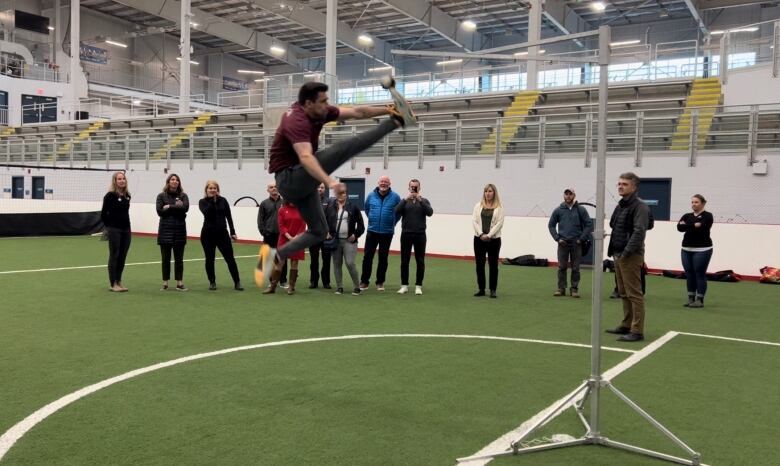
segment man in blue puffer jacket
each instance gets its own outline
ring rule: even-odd
[[[363,258],[360,289],[364,290],[368,288],[372,270],[374,255],[378,245],[379,251],[376,278],[377,291],[385,291],[384,285],[388,263],[389,250],[398,218],[395,214],[395,208],[401,201],[400,196],[390,189],[391,182],[388,176],[381,176],[378,181],[378,186],[366,198],[364,209],[368,219],[368,225]]]

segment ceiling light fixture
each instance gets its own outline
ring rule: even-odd
[[[373,39],[368,35],[364,33],[361,33],[357,38],[358,42],[363,45],[369,45],[373,44]]]
[[[591,9],[597,12],[601,12],[605,11],[606,7],[606,3],[599,1],[595,1],[597,2],[592,2],[590,5]]]
[[[49,31],[53,31],[56,29],[52,26],[48,26],[47,28]]]
[[[190,60],[190,64],[199,65],[199,62],[192,60]],[[181,57],[176,57],[176,60],[181,61]]]
[[[236,71],[241,74],[253,74],[264,75],[265,73],[265,71],[253,70],[246,70],[240,69]]]
[[[381,67],[376,67],[368,68],[367,72],[375,72],[391,70],[394,68],[391,66],[379,66]]]
[[[265,82],[269,80],[268,78],[262,78],[258,79],[255,79],[254,82]]]
[[[473,31],[477,29],[477,24],[472,20],[466,20],[461,23],[461,26],[467,31]]]
[[[273,54],[279,56],[279,55],[283,55],[286,51],[283,47],[276,45],[272,45],[269,50]]]
[[[453,60],[448,60],[440,61],[436,63],[437,65],[442,66],[453,64],[459,64],[463,62],[463,59],[451,59]]]
[[[141,100],[137,99],[136,99],[132,101],[133,105],[139,105],[143,102]]]
[[[747,27],[745,28],[740,28],[728,30],[731,33],[751,32],[755,32],[759,30],[759,28],[757,27]],[[709,33],[712,35],[721,35],[726,33],[727,31],[721,30],[716,30]]]
[[[515,57],[526,56],[530,53],[527,51],[523,51],[525,52],[518,52],[514,54]],[[543,49],[538,51],[538,55],[539,53],[540,55],[546,53],[546,50]]]
[[[635,45],[641,43],[641,40],[636,39],[638,40],[630,40],[614,42],[610,43],[611,48],[612,47],[618,47],[622,46]]]
[[[116,46],[124,48],[127,48],[127,44],[122,43],[110,40],[106,40],[105,43]]]
[[[199,25],[198,23],[194,22],[190,22],[190,26],[193,27],[198,27]]]

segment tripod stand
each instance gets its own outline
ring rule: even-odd
[[[600,445],[623,450],[684,465],[699,466],[701,456],[614,386],[611,381],[602,377],[601,368],[601,311],[603,268],[594,266],[593,283],[591,325],[591,376],[576,389],[530,426],[526,433],[510,443],[510,448],[506,451],[487,455],[459,458],[458,462],[490,459],[497,457],[549,450],[578,445]],[[689,459],[678,457],[613,440],[603,436],[600,431],[600,391],[606,388],[636,412],[656,429],[664,434],[689,455]],[[594,222],[594,262],[603,258],[605,232],[604,232],[607,125],[608,68],[610,60],[610,30],[608,26],[601,26],[598,31],[599,41],[599,55],[592,61],[597,61],[600,69],[598,113],[598,139],[596,195],[596,218]],[[580,438],[524,447],[523,442],[562,411],[572,405],[576,413],[586,430],[585,434]],[[590,402],[590,410],[587,416],[584,409],[586,402]],[[586,167],[589,162],[586,158]]]

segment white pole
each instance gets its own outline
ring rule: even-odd
[[[600,26],[599,31],[599,67],[600,71],[598,111],[598,127],[596,169],[596,216],[594,220],[593,286],[592,293],[591,352],[591,379],[592,383],[590,395],[591,406],[588,437],[599,437],[599,398],[601,379],[601,324],[603,271],[601,262],[603,258],[604,248],[604,235],[606,164],[608,79],[608,70],[610,50],[611,32],[609,26]]]
[[[532,0],[529,12],[528,35],[528,42],[536,42],[540,40],[541,36],[542,14],[542,0]],[[527,90],[538,90],[538,79],[539,63],[536,59],[539,54],[539,46],[533,46],[528,48],[528,58],[526,70],[527,72]]]
[[[80,73],[80,0],[71,0],[70,5],[71,26],[70,31],[70,76],[69,85],[72,102],[71,117],[72,121],[76,119],[76,113],[78,109],[78,95],[77,80],[76,76]]]
[[[181,0],[181,20],[180,55],[181,60],[180,65],[180,84],[179,107],[179,113],[184,114],[190,112],[190,30],[191,8],[191,0]]]
[[[337,0],[327,0],[326,23],[326,29],[325,72],[326,74],[324,82],[329,86],[329,96],[332,102],[337,102],[336,56],[337,20],[337,11],[338,7]]]

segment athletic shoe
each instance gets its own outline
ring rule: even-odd
[[[366,283],[360,283],[359,288],[361,290],[367,290],[369,287],[370,286]]]
[[[334,294],[338,295],[342,295],[343,293],[343,289],[342,287],[338,287],[335,292]]]
[[[385,290],[385,288],[383,284],[377,284],[377,291],[382,292],[386,291]]]
[[[395,80],[390,76],[381,79],[381,83],[382,87],[388,90],[392,97],[394,104],[393,108],[387,107],[390,111],[391,116],[398,121],[401,125],[403,127],[415,126],[417,123],[417,119],[413,112],[409,103],[400,93],[395,86]]]
[[[267,245],[263,245],[260,250],[258,261],[255,271],[255,283],[260,288],[264,288],[269,284],[271,273],[276,255],[276,250]]]
[[[408,291],[408,286],[406,285],[402,285],[398,291],[397,293],[400,294],[406,294]]]
[[[421,286],[416,286],[415,290],[415,294],[417,295],[421,295],[423,294]]]
[[[352,295],[355,296],[359,296],[361,293],[361,288],[354,288],[352,292]]]
[[[289,288],[289,284],[286,282],[282,283],[280,283],[279,286],[280,288],[287,289]]]
[[[217,286],[215,282],[211,282],[208,289],[211,291],[213,291],[217,290]]]
[[[236,284],[235,282],[234,289],[237,291],[244,291],[244,289],[241,283],[242,282],[237,282]]]
[[[177,285],[176,288],[177,291],[188,291],[188,290],[185,285],[181,284],[183,285]]]
[[[578,292],[578,289],[572,288],[570,291],[571,297],[574,298],[580,298],[580,296]]]
[[[565,290],[559,289],[554,292],[553,296],[557,297],[564,296],[565,294]]]

